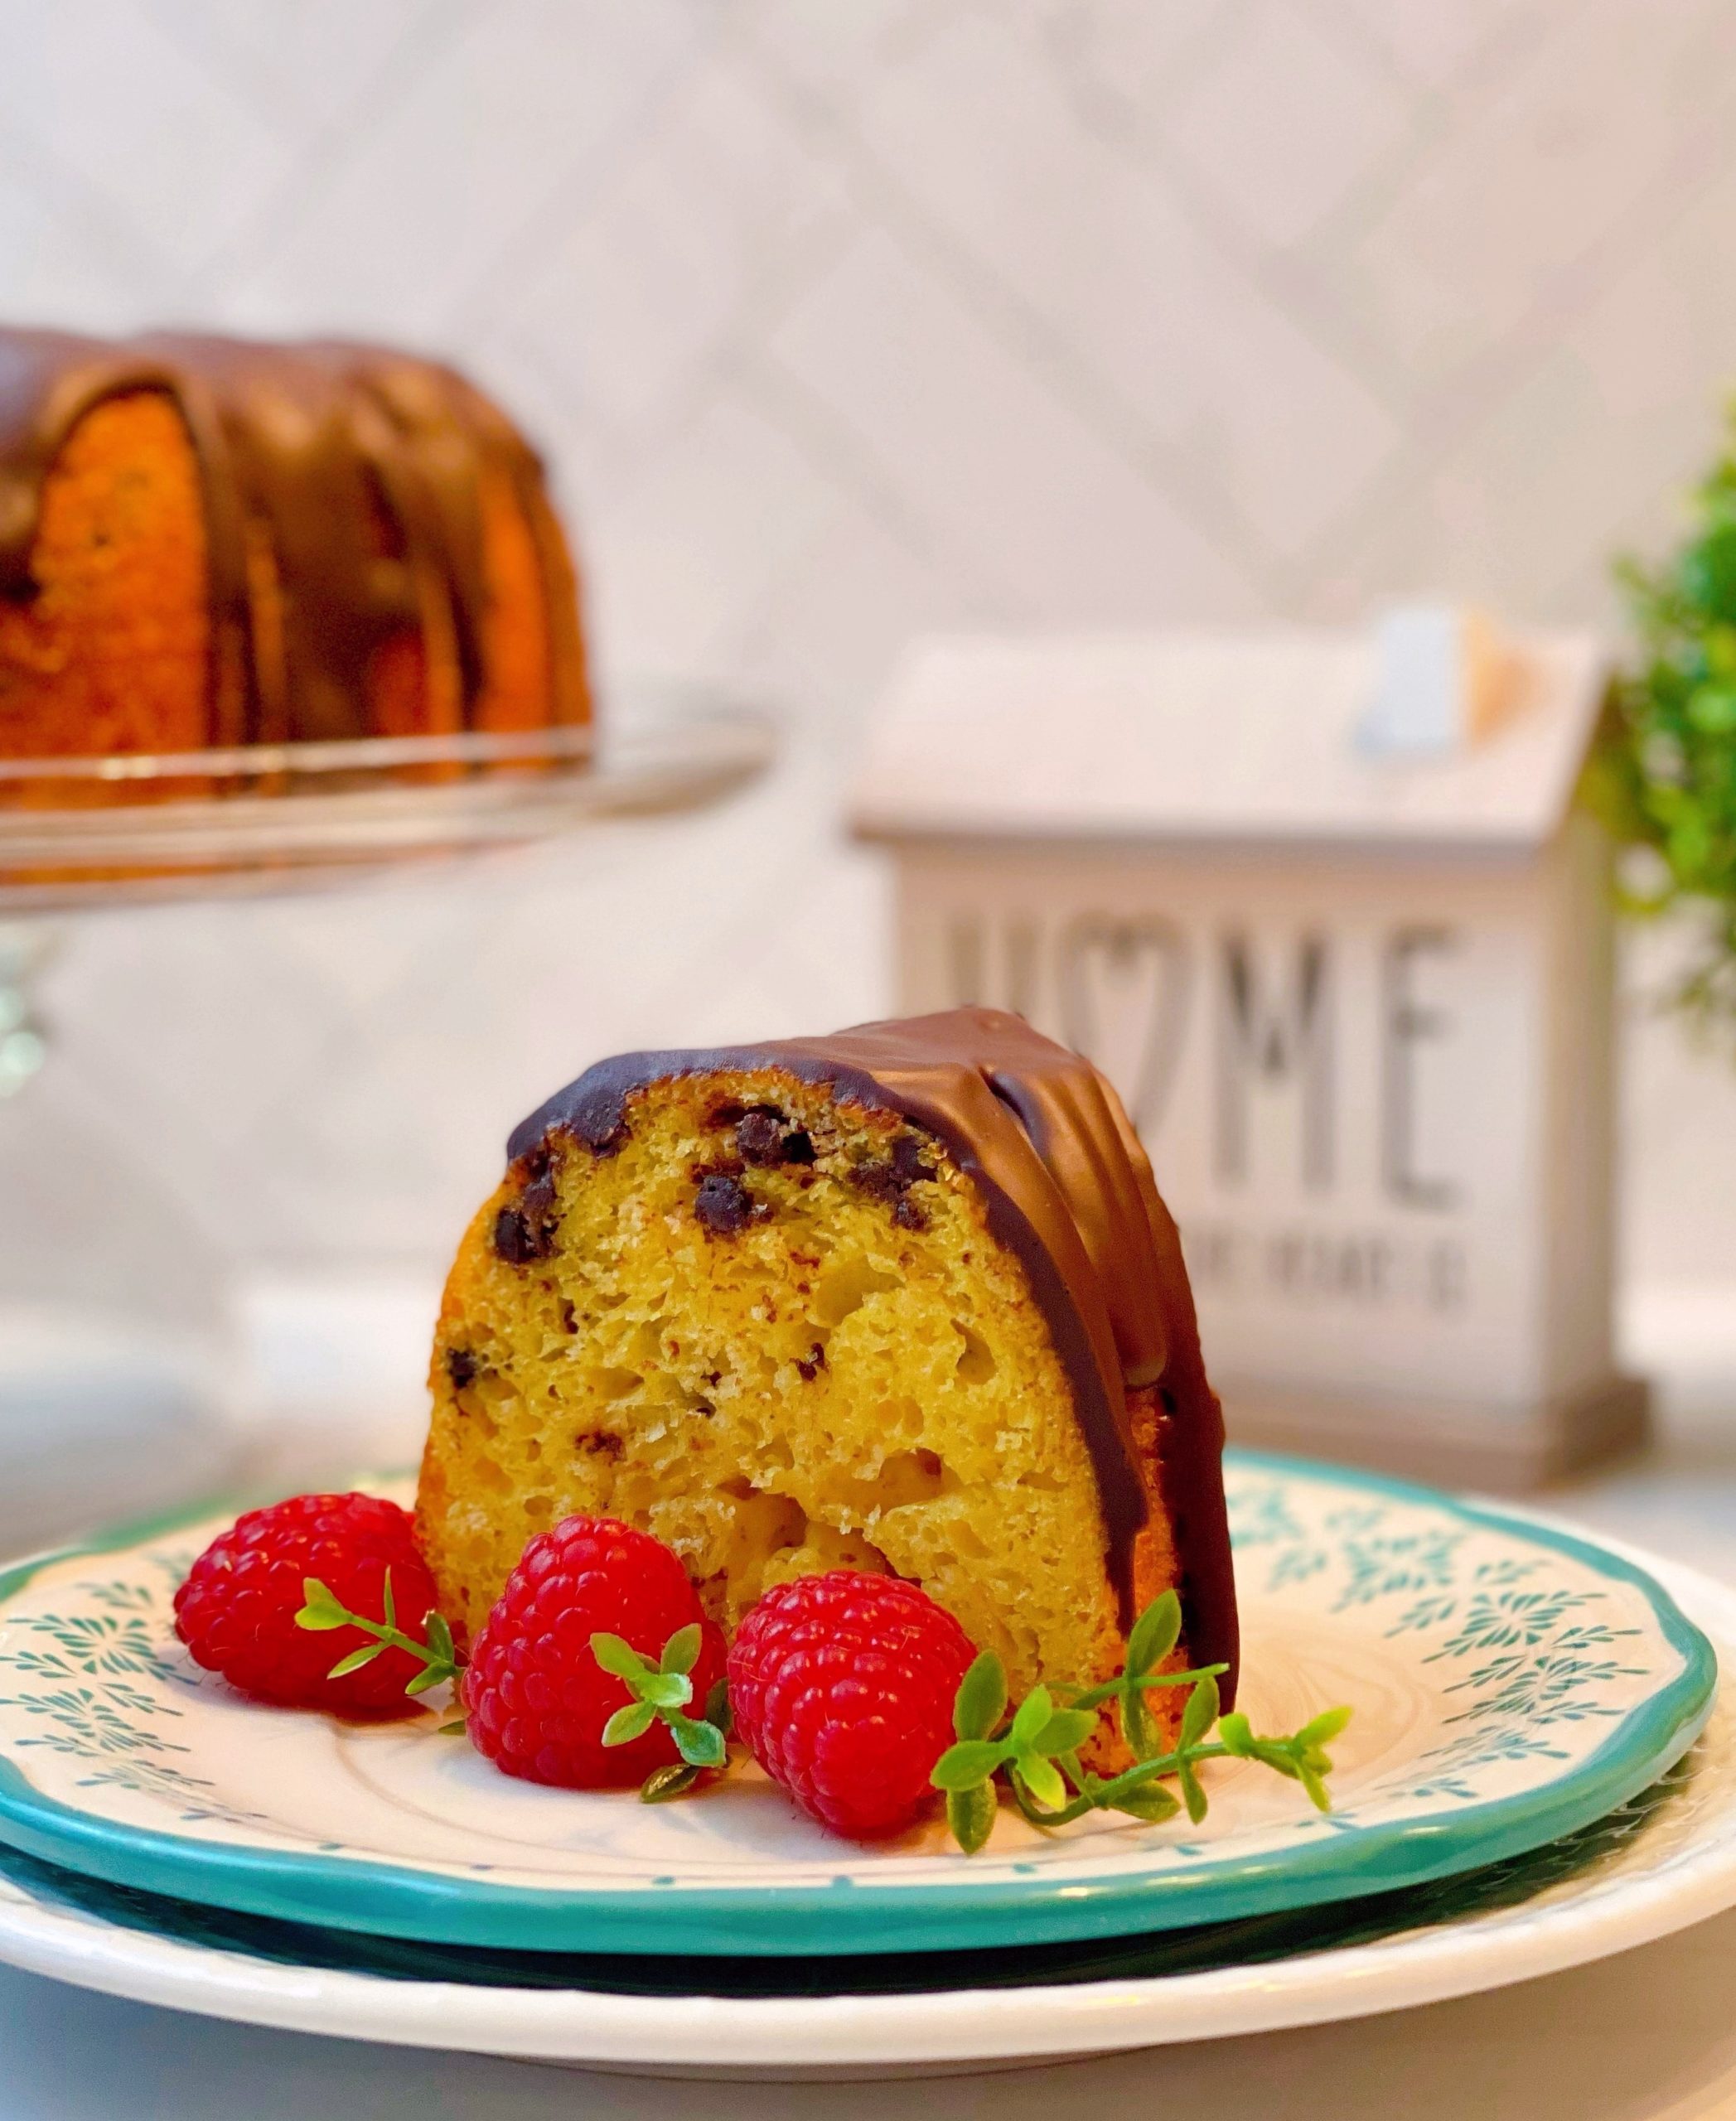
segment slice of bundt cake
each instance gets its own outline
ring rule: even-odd
[[[1224,1698],[1233,1698],[1237,1628],[1221,1470],[1221,1415],[1206,1379],[1177,1236],[1115,1094],[1090,1065],[1004,1013],[970,1009],[810,1039],[713,1051],[627,1055],[592,1068],[515,1130],[506,1179],[466,1234],[446,1290],[431,1369],[434,1414],[418,1497],[421,1534],[449,1616],[474,1631],[530,1536],[573,1511],[612,1514],[655,1533],[680,1553],[714,1617],[732,1626],[766,1586],[792,1575],[845,1565],[917,1580],[1027,1689],[1041,1678],[1088,1682],[1118,1669],[1130,1618],[1168,1587],[1181,1592],[1187,1660],[1228,1662]]]
[[[0,757],[196,749],[201,746],[534,727],[589,718],[573,568],[534,453],[502,412],[449,368],[384,349],[331,342],[281,345],[169,334],[113,344],[45,331],[0,329]]]

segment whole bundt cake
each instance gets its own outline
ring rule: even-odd
[[[573,568],[535,454],[500,409],[450,368],[386,349],[328,341],[285,345],[169,334],[114,344],[46,331],[0,329],[0,757],[184,751],[214,745],[529,728],[589,718]]]
[[[731,1626],[766,1587],[792,1575],[845,1565],[916,1579],[1005,1662],[1016,1691],[1045,1678],[1086,1682],[1118,1669],[1130,1619],[1166,1587],[1182,1595],[1184,1659],[1228,1663],[1224,1698],[1233,1699],[1237,1629],[1221,1466],[1222,1418],[1206,1378],[1177,1235],[1115,1092],[1091,1065],[1006,1013],[969,1009],[808,1039],[710,1051],[628,1054],[593,1067],[515,1131],[506,1179],[469,1227],[446,1288],[432,1363],[433,1421],[418,1497],[420,1533],[448,1616],[475,1631],[530,1538],[572,1512],[606,1513],[655,1533],[682,1556],[713,1617]]]

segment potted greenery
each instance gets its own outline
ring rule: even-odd
[[[1674,558],[1656,568],[1631,559],[1618,568],[1638,636],[1640,657],[1615,680],[1591,769],[1594,797],[1624,849],[1620,893],[1628,911],[1651,916],[1679,907],[1703,914],[1702,935],[1672,998],[1705,1024],[1736,1027],[1736,449],[1727,449],[1694,495],[1690,534]]]

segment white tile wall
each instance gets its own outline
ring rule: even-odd
[[[0,314],[106,329],[179,318],[267,330],[346,328],[415,339],[466,360],[517,406],[551,454],[589,562],[593,626],[607,667],[700,672],[781,699],[795,736],[776,785],[696,824],[612,833],[474,875],[322,901],[101,919],[76,935],[50,983],[64,1083],[136,1133],[214,1234],[251,1261],[431,1263],[446,1251],[519,1111],[607,1046],[817,1026],[873,1010],[882,995],[883,906],[873,865],[838,847],[831,805],[855,717],[904,637],[934,622],[1341,616],[1388,592],[1444,585],[1533,617],[1608,616],[1608,553],[1666,536],[1736,370],[1736,0],[0,0]],[[1642,1278],[1718,1279],[1736,1256],[1736,1082],[1662,1025],[1639,1023],[1629,1083],[1629,1257]]]

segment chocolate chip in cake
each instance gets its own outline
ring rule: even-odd
[[[575,1307],[571,1300],[563,1298],[560,1307],[560,1319],[563,1330],[569,1335],[578,1334],[579,1329],[579,1322]]]
[[[451,1384],[455,1390],[462,1390],[473,1382],[477,1374],[478,1367],[476,1357],[467,1350],[453,1347],[446,1351],[445,1365]]]
[[[825,1348],[822,1343],[817,1342],[812,1344],[808,1359],[797,1359],[795,1366],[805,1382],[812,1382],[820,1370],[826,1366]]]
[[[786,1163],[806,1166],[812,1166],[816,1159],[816,1152],[811,1137],[805,1130],[797,1129],[786,1133],[782,1140],[783,1161]]]
[[[892,1214],[895,1223],[903,1229],[916,1232],[926,1230],[929,1226],[928,1216],[921,1206],[907,1195],[900,1195],[893,1208]]]
[[[695,1214],[702,1226],[716,1236],[731,1236],[740,1234],[754,1218],[754,1201],[740,1179],[726,1173],[714,1172],[700,1179],[695,1195]]]
[[[613,1432],[598,1431],[579,1435],[575,1439],[575,1448],[583,1454],[606,1458],[612,1462],[620,1458],[624,1447],[621,1437]]]
[[[707,1116],[706,1123],[710,1128],[733,1128],[742,1118],[747,1109],[737,1100],[727,1100],[713,1106]]]
[[[900,1137],[893,1144],[891,1154],[892,1170],[900,1185],[906,1186],[920,1181],[931,1180],[936,1175],[935,1167],[926,1159],[923,1144],[916,1136],[906,1134]]]
[[[735,1127],[735,1143],[746,1163],[764,1167],[776,1166],[784,1161],[784,1136],[783,1115],[764,1108],[757,1108],[744,1114]]]
[[[527,1265],[540,1255],[539,1235],[517,1209],[504,1206],[496,1215],[492,1236],[493,1250],[502,1261],[517,1266]]]

